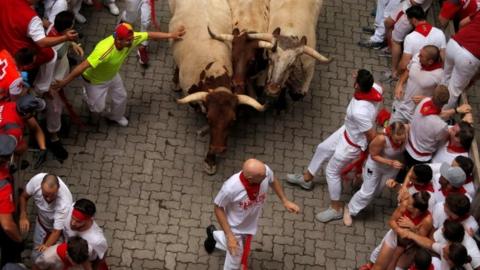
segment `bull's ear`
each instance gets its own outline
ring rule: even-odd
[[[232,35],[233,34],[235,36],[241,35],[240,34],[240,30],[237,28],[233,29]]]
[[[205,78],[206,74],[205,70],[202,70],[201,74],[200,75],[200,81],[203,81]]]
[[[273,32],[272,34],[276,37],[279,35],[280,35],[281,30],[280,27],[277,27]]]
[[[302,45],[306,45],[307,43],[307,37],[305,36],[304,35],[301,39],[301,43]]]
[[[279,42],[275,41],[273,46],[271,50],[272,52],[276,52],[278,43]]]

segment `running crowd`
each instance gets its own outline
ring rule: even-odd
[[[433,0],[378,0],[374,28],[363,28],[373,36],[359,43],[361,47],[381,50],[392,58],[391,70],[384,75],[386,81],[395,82],[394,93],[395,99],[390,110],[383,108],[383,88],[368,70],[360,69],[354,72],[353,96],[347,108],[344,124],[317,147],[312,160],[303,174],[287,174],[287,182],[308,190],[313,189],[313,179],[325,162],[325,173],[331,202],[329,207],[315,216],[320,223],[341,219],[346,226],[351,226],[359,213],[386,187],[397,192],[398,207],[389,219],[390,230],[372,253],[369,261],[358,269],[480,269],[480,252],[475,239],[479,231],[478,223],[470,214],[471,201],[476,192],[473,176],[474,164],[469,154],[474,136],[473,122],[470,105],[458,105],[460,95],[470,87],[480,74],[480,1],[445,0],[438,16],[443,29],[452,20],[457,31],[448,42],[443,31],[427,22],[426,15]],[[128,126],[128,120],[125,116],[127,95],[123,82],[118,72],[127,56],[136,48],[140,64],[148,64],[148,40],[179,39],[186,31],[182,28],[170,33],[146,32],[152,18],[152,0],[126,0],[126,8],[112,34],[99,42],[88,56],[71,70],[69,56],[76,54],[82,57],[84,53],[73,23],[86,23],[86,19],[80,12],[82,4],[105,5],[114,16],[120,14],[114,0],[104,2],[53,0],[0,0],[0,103],[0,230],[1,266],[5,269],[23,269],[20,264],[25,235],[31,227],[27,210],[28,200],[32,197],[37,213],[33,230],[32,269],[109,269],[105,260],[108,246],[102,230],[94,220],[95,204],[87,199],[75,200],[60,176],[40,172],[28,181],[18,199],[18,212],[13,197],[13,172],[28,165],[19,161],[29,146],[22,136],[27,125],[40,151],[33,168],[39,169],[47,158],[47,148],[60,162],[69,157],[59,138],[64,108],[73,120],[81,122],[72,109],[64,92],[65,87],[78,76],[83,82],[83,96],[90,110],[121,126]],[[246,269],[252,240],[270,186],[288,211],[297,214],[301,209],[286,197],[279,181],[267,164],[255,159],[248,159],[243,165],[242,170],[226,180],[214,200],[214,210],[220,229],[211,224],[206,230],[205,250],[211,254],[216,248],[226,250],[225,269]],[[342,181],[353,175],[362,180],[361,186],[347,204],[341,200]],[[141,32],[134,32],[132,25],[139,15],[141,19]],[[44,113],[46,124],[44,130],[36,119],[38,113]],[[18,226],[14,215],[19,215]]]

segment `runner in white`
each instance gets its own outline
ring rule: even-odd
[[[454,125],[449,127],[449,140],[437,150],[432,159],[432,163],[442,163],[444,162],[450,164],[458,156],[469,157],[469,153],[470,149],[474,136],[474,129],[471,122],[465,121],[465,116],[462,121]],[[468,113],[469,117],[467,118],[471,119],[471,113]]]
[[[379,133],[372,141],[369,146],[369,155],[362,171],[363,181],[361,188],[354,195],[344,210],[343,222],[347,226],[352,226],[352,216],[355,216],[369,204],[375,196],[381,193],[385,185],[386,180],[395,177],[399,170],[403,165],[401,161],[405,147],[407,132],[406,125],[400,122],[395,122],[385,129],[385,133]]]
[[[67,218],[69,208],[72,203],[72,195],[65,183],[58,177],[54,175],[45,173],[40,173],[30,179],[20,197],[20,229],[22,233],[28,233],[30,226],[27,210],[27,202],[32,196],[38,213],[35,226],[33,239],[34,243],[34,248],[32,251],[32,260],[34,260],[45,250],[49,247],[61,241],[62,232],[64,223]]]
[[[32,270],[56,270],[77,269],[82,268],[85,270],[92,270],[91,265],[88,259],[89,253],[89,249],[87,241],[80,237],[72,237],[66,242],[54,245],[46,249],[37,259],[32,266]]]
[[[69,212],[64,224],[64,232],[67,237],[79,236],[87,241],[89,246],[89,260],[92,264],[93,268],[101,270],[108,269],[105,259],[106,252],[108,248],[107,242],[102,230],[93,219],[96,212],[96,208],[94,203],[87,199],[78,199],[69,210]]]
[[[247,264],[249,251],[252,238],[256,233],[261,212],[266,200],[269,186],[271,186],[278,197],[288,211],[294,213],[298,213],[300,209],[297,205],[287,199],[278,180],[274,175],[271,169],[261,161],[254,159],[249,159],[243,163],[242,171],[231,176],[224,184],[214,200],[214,209],[218,222],[223,230],[216,230],[214,226],[210,225],[207,229],[207,238],[204,243],[204,247],[209,254],[213,252],[215,247],[226,251],[226,256],[224,265],[224,269],[247,269]]]

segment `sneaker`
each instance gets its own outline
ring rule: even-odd
[[[303,175],[299,174],[287,174],[287,182],[291,184],[298,185],[302,188],[306,190],[311,190],[313,187],[313,183],[312,181],[308,181],[308,182],[304,180]]]
[[[119,10],[116,4],[114,3],[110,3],[107,5],[111,14],[116,16],[119,15]]]
[[[49,149],[58,161],[62,162],[61,163],[68,158],[68,153],[66,149],[65,149],[59,139],[58,141],[51,142],[49,146]]]
[[[358,42],[358,46],[365,48],[373,49],[378,50],[383,48],[387,46],[386,42],[373,42],[369,40],[363,40]]]
[[[75,13],[77,14],[74,14],[75,19],[78,23],[82,24],[86,23],[87,19],[81,14],[79,13]]]
[[[126,117],[123,117],[118,120],[115,120],[108,118],[109,121],[114,122],[123,127],[129,126],[128,125],[129,121],[128,120]]]
[[[373,35],[375,32],[375,28],[371,27],[362,27],[362,32]]]
[[[334,220],[342,219],[343,217],[343,211],[337,211],[331,207],[329,207],[329,208],[317,214],[316,217],[317,220],[324,223]]]
[[[346,226],[352,226],[353,221],[349,211],[348,205],[347,204],[344,208],[343,213],[343,221]]]
[[[204,247],[207,253],[210,254],[214,251],[216,243],[216,241],[213,236],[213,233],[216,229],[214,225],[211,225],[206,228],[207,239],[204,242]]]
[[[137,50],[137,54],[139,63],[143,65],[147,65],[149,61],[149,59],[147,49],[145,46],[139,46]]]

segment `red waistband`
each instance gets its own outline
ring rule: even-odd
[[[344,137],[349,145],[353,146],[354,147],[361,149],[362,148],[358,145],[352,142],[350,138],[349,138],[347,133],[345,129],[344,133]]]
[[[412,143],[410,139],[410,137],[408,137],[408,142],[410,146],[415,153],[416,154],[423,157],[427,156],[431,156],[433,154],[431,153],[423,153],[419,151],[416,149],[415,148]]]

